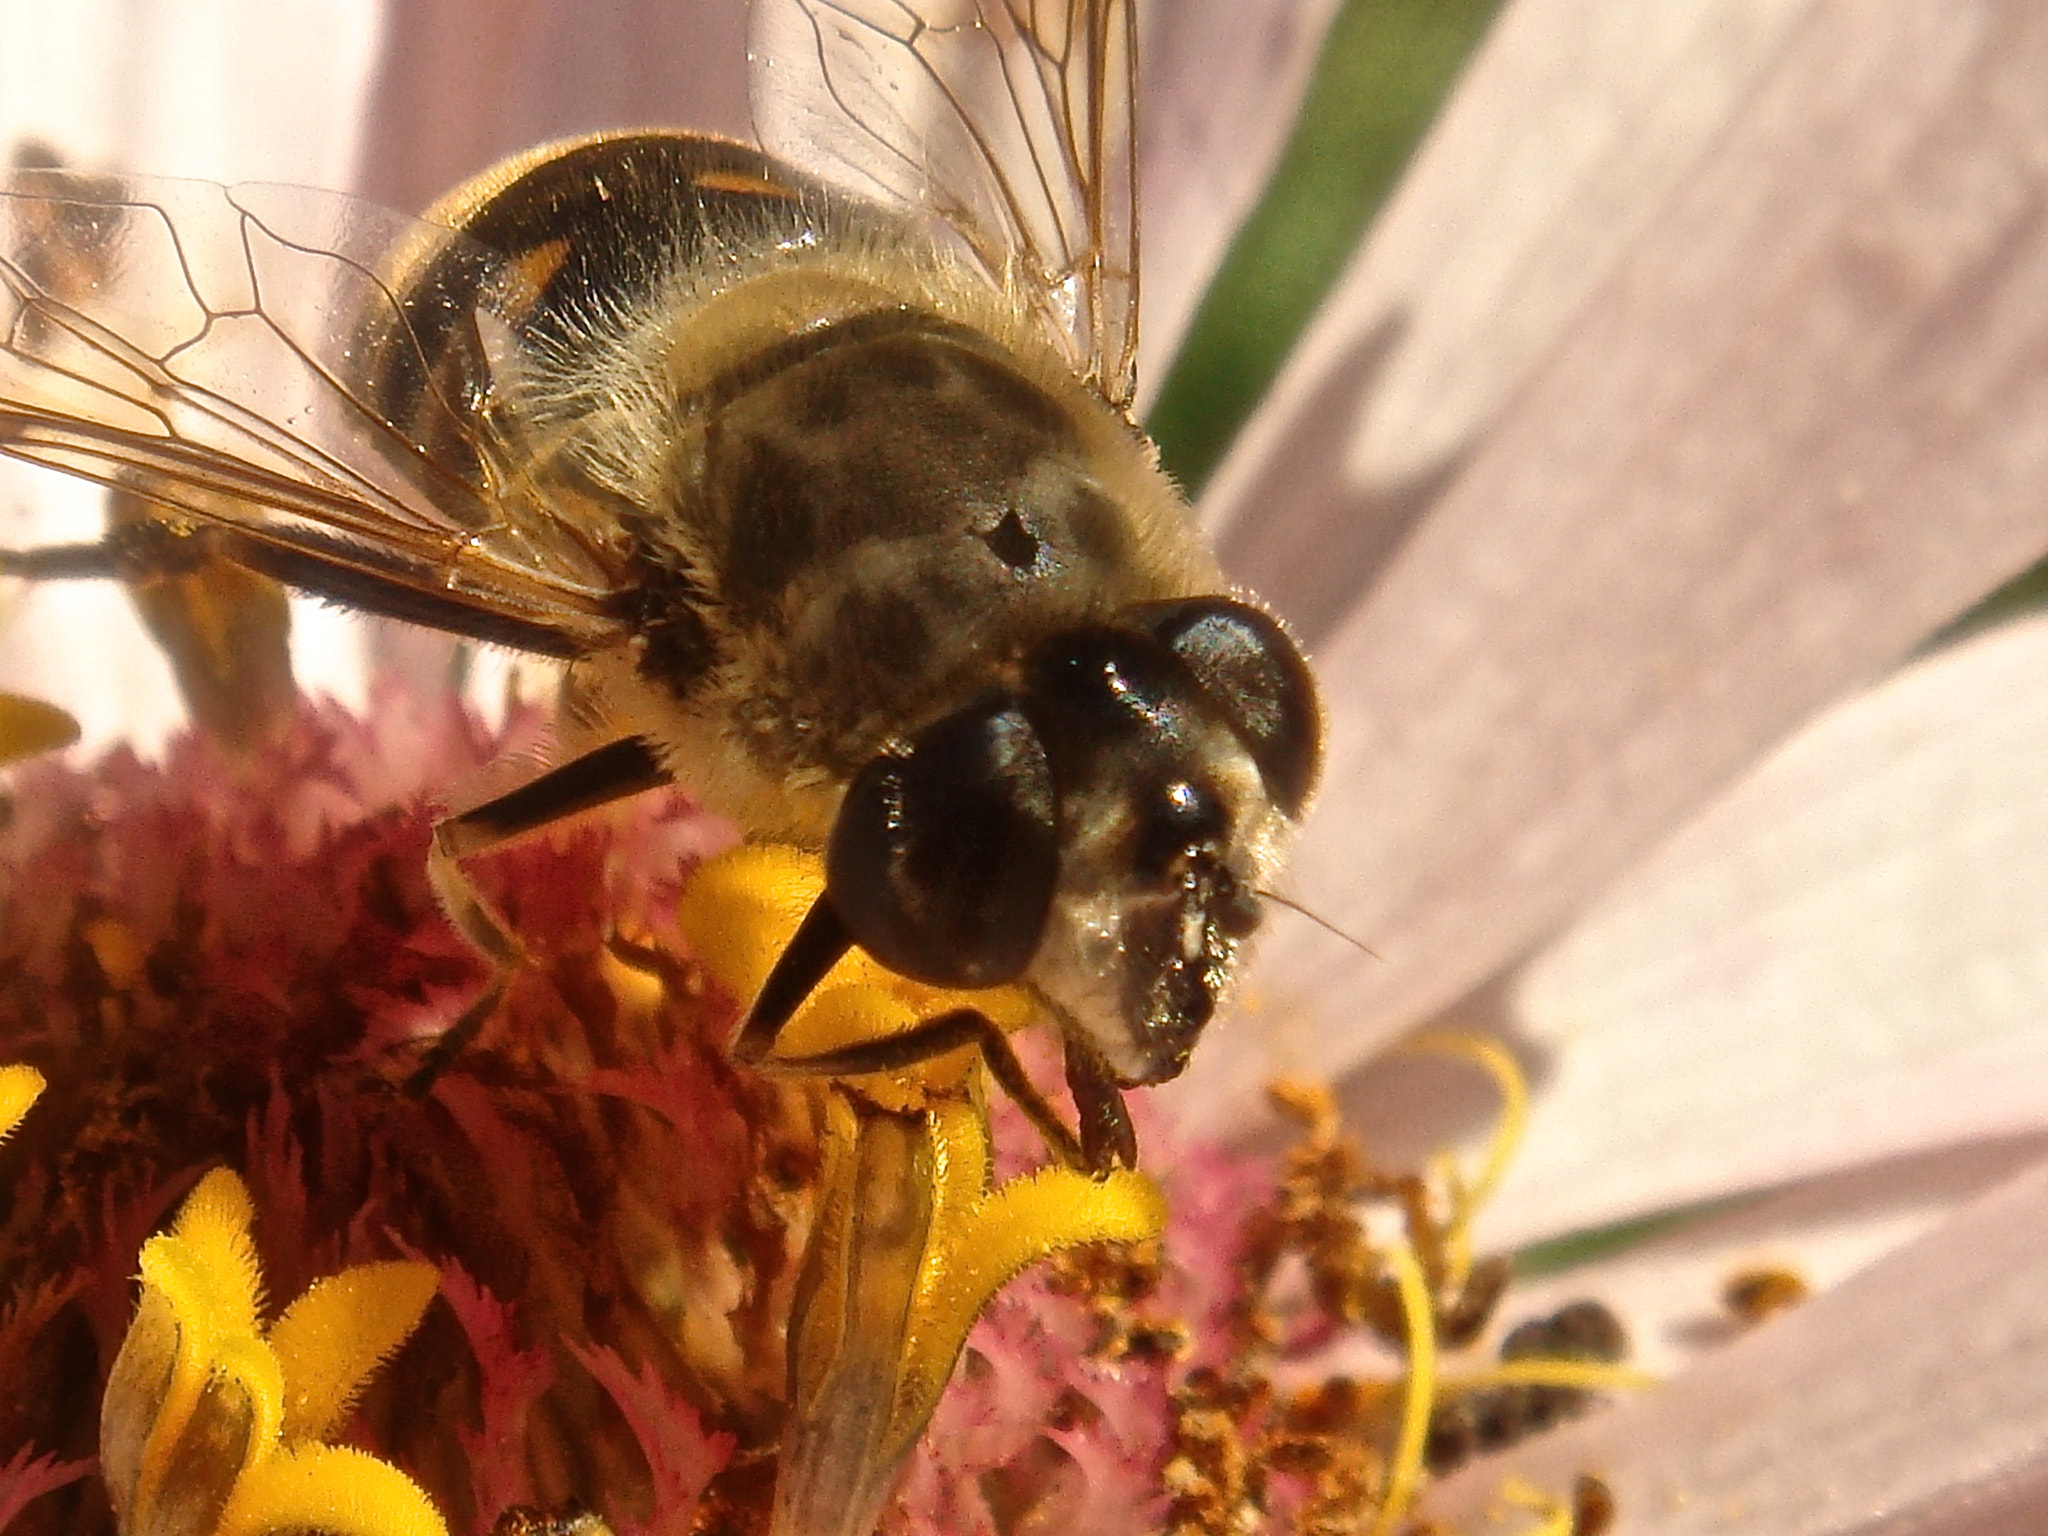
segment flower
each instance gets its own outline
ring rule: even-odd
[[[1526,0],[1508,9],[1388,213],[1204,503],[1234,569],[1292,614],[1331,680],[1332,774],[1292,889],[1386,958],[1369,962],[1277,920],[1267,948],[1261,1031],[1217,1032],[1179,1106],[1191,1122],[1242,1128],[1272,1063],[1336,1076],[1356,1123],[1427,1144],[1459,1103],[1350,1069],[1403,1031],[1450,1008],[1497,1025],[1541,1065],[1526,1159],[1492,1208],[1496,1240],[1517,1242],[1713,1197],[1778,1189],[1772,1202],[1718,1220],[1724,1239],[1785,1242],[1859,1202],[1894,1218],[1860,1223],[1861,1275],[1622,1410],[1525,1453],[1611,1474],[1624,1514],[1645,1529],[1739,1508],[1757,1529],[1842,1529],[1883,1508],[1903,1531],[2026,1509],[2038,1486],[2039,1185],[2022,1171],[2040,1152],[2037,923],[2011,923],[1978,889],[2031,890],[2026,778],[2033,626],[1923,661],[1742,777],[1826,702],[1872,679],[2039,552],[2037,389],[2041,25],[2023,5],[1594,7],[1579,0]],[[467,82],[424,90],[449,55],[410,47],[395,137],[442,103],[559,101],[578,71],[544,66],[526,93]],[[1261,50],[1231,51],[1195,95],[1226,104]],[[1798,917],[1798,944],[1738,924],[1757,908]],[[1154,120],[1200,120],[1168,80]],[[1461,1496],[1475,1510],[1499,1472],[1475,1467]],[[325,78],[361,77],[362,46]],[[278,133],[229,136],[274,153]]]
[[[69,1390],[8,1400],[0,1423],[13,1532],[274,1529],[306,1513],[343,1530],[530,1529],[585,1505],[614,1532],[665,1532],[774,1515],[771,1529],[866,1531],[909,1454],[896,1527],[985,1522],[994,1507],[1116,1532],[1142,1529],[1169,1505],[1161,1477],[1196,1422],[1259,1423],[1259,1407],[1183,1398],[1180,1375],[1292,1352],[1303,1325],[1244,1328],[1296,1238],[1281,1232],[1247,1268],[1237,1246],[1270,1190],[1264,1160],[1175,1153],[1167,1127],[1146,1126],[1160,1174],[1052,1168],[1023,1113],[985,1093],[979,1057],[965,1048],[912,1071],[783,1081],[732,1068],[733,993],[755,987],[822,885],[815,856],[727,841],[685,804],[650,804],[512,855],[489,885],[529,949],[490,1033],[419,1094],[404,1090],[422,1047],[480,975],[427,895],[427,808],[408,788],[473,766],[514,739],[484,731],[448,697],[422,705],[385,690],[367,721],[309,706],[255,753],[194,735],[154,766],[115,752],[83,772],[45,761],[23,771],[0,846],[0,1015],[9,1043],[50,1066],[0,1231],[0,1360]],[[805,1054],[910,1026],[951,1001],[851,956],[789,1024],[779,1047]],[[1460,1240],[1433,1240],[1408,1286],[1456,1290],[1472,1268]],[[250,1228],[262,1230],[267,1274],[306,1295],[266,1327]],[[1252,1508],[1299,1469],[1202,1497]],[[1078,1256],[1084,1244],[1159,1238],[1151,1257]],[[1023,998],[983,992],[973,1002],[992,1020],[1025,1022]],[[1406,1417],[1411,1475],[1428,1405],[1417,1392]],[[1050,1257],[1066,1264],[990,1300],[1011,1276]],[[356,1382],[410,1333],[349,1417]],[[168,1235],[142,1237],[197,1179]],[[936,1409],[951,1432],[911,1447]],[[1376,1285],[1371,1255],[1346,1273]]]
[[[1165,1219],[1163,1196],[1149,1177],[1123,1168],[1096,1179],[1067,1167],[1046,1166],[992,1188],[992,1151],[981,1060],[966,1046],[913,1071],[828,1080],[822,1086],[826,1159],[810,1249],[789,1322],[792,1390],[772,1529],[809,1536],[864,1536],[872,1527],[914,1442],[926,1427],[976,1321],[1001,1286],[1034,1262],[1093,1242],[1141,1243],[1161,1236]],[[764,844],[732,850],[698,869],[683,899],[682,932],[716,979],[735,997],[753,997],[825,883],[817,858]],[[898,978],[858,953],[843,958],[778,1038],[779,1054],[803,1055],[895,1034],[965,1003],[1011,1028],[1031,1021],[1031,1004],[1020,992],[950,994]]]
[[[109,1377],[103,1414],[101,1469],[122,1531],[138,1536],[187,1531],[247,1536],[312,1528],[355,1536],[445,1536],[446,1528],[417,1485],[363,1452],[323,1444],[371,1372],[416,1326],[437,1285],[434,1267],[413,1261],[357,1266],[308,1288],[268,1329],[259,1324],[262,1291],[249,1228],[252,1210],[247,1189],[231,1172],[216,1169],[188,1195],[170,1232],[153,1238],[142,1248],[142,1298]]]

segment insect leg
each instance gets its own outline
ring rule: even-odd
[[[436,822],[427,871],[438,901],[460,933],[492,965],[493,973],[483,992],[433,1045],[406,1085],[408,1092],[424,1092],[452,1059],[473,1040],[501,1001],[512,975],[528,958],[503,917],[480,895],[462,868],[462,861],[575,814],[673,782],[671,776],[644,740],[636,736],[616,740],[582,755],[486,803]]]
[[[776,1040],[787,1021],[852,945],[852,937],[830,902],[822,896],[815,901],[773,966],[728,1053],[734,1061],[758,1066],[771,1054]]]
[[[0,550],[0,574],[34,580],[120,579],[130,581],[183,574],[200,568],[213,559],[232,558],[236,546],[213,529],[181,533],[154,515],[139,515],[110,528],[100,542],[53,545],[24,550]]]
[[[1065,1046],[1066,1074],[1077,1112],[1085,1168],[1101,1171],[1120,1166],[1135,1168],[1137,1164],[1136,1137],[1120,1087],[1106,1073],[1091,1051],[1074,1043],[1070,1035]]]
[[[1030,1079],[1002,1030],[974,1009],[957,1009],[921,1022],[898,1034],[804,1056],[771,1056],[758,1044],[749,1044],[745,1031],[731,1053],[741,1063],[769,1073],[814,1076],[854,1076],[907,1069],[970,1044],[978,1049],[995,1080],[1032,1122],[1058,1161],[1089,1171],[1101,1171],[1087,1160],[1082,1144]]]
[[[1001,1029],[972,1009],[955,1009],[895,1035],[806,1056],[774,1057],[775,1040],[796,1009],[853,943],[828,899],[817,899],[774,966],[728,1054],[737,1062],[769,1072],[827,1076],[847,1076],[909,1068],[968,1044],[976,1045],[995,1080],[1027,1116],[1057,1158],[1071,1166],[1093,1169],[1109,1166],[1089,1160],[1081,1141],[1068,1129],[1021,1066]]]
[[[0,574],[39,580],[117,578],[132,584],[199,571],[214,561],[225,561],[298,591],[349,609],[545,657],[571,661],[587,652],[587,642],[540,618],[525,617],[445,586],[442,571],[414,559],[317,530],[296,530],[290,539],[260,538],[223,523],[173,524],[166,515],[150,512],[114,528],[97,544],[65,544],[18,551],[0,549]],[[119,492],[139,508],[149,501],[142,493]]]
[[[0,573],[32,580],[108,579],[126,574],[129,568],[121,550],[111,541],[98,543],[55,545],[20,551],[0,551]]]

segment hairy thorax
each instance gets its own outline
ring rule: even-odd
[[[1210,588],[1214,575],[1186,555],[1185,510],[1130,423],[1084,390],[1042,382],[995,338],[920,304],[898,303],[831,314],[697,382],[684,399],[678,446],[650,510],[629,520],[652,606],[626,688],[632,713],[724,810],[807,837],[828,821],[838,790],[870,759],[980,692],[1012,683],[1017,662],[1043,636],[1105,618],[1129,604]],[[844,287],[820,282],[820,306],[830,312]]]

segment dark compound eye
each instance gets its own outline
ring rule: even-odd
[[[1058,869],[1057,821],[1052,776],[1043,744],[1014,700],[992,695],[936,723],[915,737],[906,754],[879,757],[856,778],[842,804],[827,850],[827,896],[853,940],[888,969],[929,984],[978,989],[1011,981],[1029,965],[1045,926]]]
[[[1315,781],[1320,761],[1321,718],[1313,678],[1301,654],[1276,620],[1258,609],[1229,598],[1215,596],[1136,606],[1123,617],[1164,644],[1189,670],[1250,751],[1276,807],[1291,818],[1300,815]]]
[[[1055,775],[1063,792],[1100,771],[1111,758],[1121,759],[1117,774],[1147,758],[1162,766],[1185,760],[1195,746],[1190,731],[1199,727],[1189,708],[1200,700],[1187,672],[1159,643],[1141,632],[1102,625],[1065,631],[1040,644],[1029,660],[1024,694],[1054,763]],[[1125,776],[1130,793],[1145,778]]]

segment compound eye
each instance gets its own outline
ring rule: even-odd
[[[879,756],[852,782],[838,814],[826,853],[826,895],[855,942],[889,970],[932,985],[977,989],[1009,982],[1025,971],[1036,951],[1049,913],[1058,867],[1057,819],[1052,775],[1042,742],[1014,700],[997,696],[975,703],[927,728],[913,740],[907,754]]]
[[[1314,681],[1305,660],[1279,623],[1261,610],[1229,598],[1216,596],[1138,605],[1122,617],[1160,641],[1182,661],[1248,748],[1276,808],[1289,817],[1298,817],[1315,782],[1320,760],[1321,718]]]

